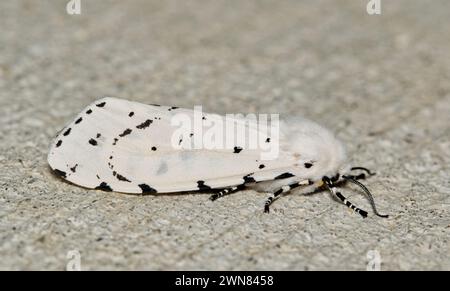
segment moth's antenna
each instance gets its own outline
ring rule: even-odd
[[[360,182],[354,179],[353,177],[349,176],[343,175],[343,178],[348,181],[357,185],[366,193],[368,197],[375,214],[380,217],[387,218],[390,216],[388,215],[381,215],[377,210],[373,196],[366,186]]]
[[[372,176],[376,174],[377,173],[372,172],[368,169],[364,167],[353,167],[352,166],[351,171],[358,170],[362,170],[366,172],[369,176]]]
[[[334,195],[339,198],[342,202],[344,204],[351,209],[358,213],[364,218],[368,217],[367,216],[367,212],[357,207],[352,203],[345,198],[339,191],[336,191],[336,187],[331,180],[327,177],[323,177],[323,181],[332,195]]]

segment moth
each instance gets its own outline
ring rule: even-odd
[[[331,132],[319,125],[306,119],[293,117],[281,121],[277,138],[279,153],[276,159],[268,160],[261,159],[261,150],[248,148],[236,143],[231,148],[205,149],[191,148],[197,132],[181,135],[174,146],[174,134],[176,129],[172,124],[175,114],[194,115],[193,110],[170,106],[150,105],[109,97],[98,100],[88,106],[60,131],[50,148],[48,156],[48,162],[52,170],[62,178],[72,183],[86,188],[127,193],[150,194],[199,191],[212,193],[211,201],[247,188],[270,193],[264,204],[264,211],[269,212],[270,206],[274,201],[295,188],[303,194],[326,189],[341,202],[365,218],[367,213],[346,199],[338,189],[339,185],[348,182],[358,185],[367,195],[375,214],[381,217],[388,217],[377,212],[372,193],[359,181],[374,174],[364,167],[350,167],[347,163],[345,150],[341,142],[337,140]],[[205,123],[209,120],[222,121],[224,116],[204,113],[201,119]],[[259,127],[247,125],[246,131],[261,134]],[[267,145],[275,141],[269,134],[261,135]],[[231,121],[239,123],[241,120],[236,119]]]

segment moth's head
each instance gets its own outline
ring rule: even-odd
[[[352,169],[352,168],[348,163],[344,162],[343,162],[341,167],[340,167],[333,172],[329,172],[325,175],[318,179],[320,185],[324,183],[328,180],[332,182],[334,184],[339,184],[343,183],[347,180],[343,178],[346,176],[351,175]]]
[[[347,175],[351,173],[351,168],[350,163],[349,165],[346,161],[342,163],[342,166],[338,169],[336,173],[339,177],[341,180],[342,176],[343,176]]]

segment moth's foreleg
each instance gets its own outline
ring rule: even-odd
[[[212,201],[213,201],[224,196],[237,192],[244,189],[245,187],[245,185],[243,184],[241,185],[235,186],[223,189],[217,193],[211,195],[209,199]]]
[[[373,196],[370,191],[369,191],[365,185],[355,179],[351,176],[343,175],[343,177],[345,180],[357,185],[364,191],[368,198],[371,204],[375,214],[380,217],[384,218],[388,218],[390,216],[388,215],[383,215],[378,212]]]
[[[372,172],[368,169],[364,167],[353,167],[352,166],[351,171],[360,170],[364,171],[367,173],[363,173],[356,175],[348,175],[346,176],[350,177],[355,180],[365,179],[368,177],[365,175],[372,176],[376,174],[377,173]]]
[[[308,185],[310,181],[305,181],[303,182],[296,182],[291,184],[285,185],[281,187],[277,190],[270,194],[270,195],[267,199],[264,206],[264,211],[265,213],[269,213],[270,209],[270,205],[284,193],[288,192],[291,190],[300,186]]]
[[[357,207],[352,203],[345,198],[340,192],[336,190],[336,187],[330,179],[326,177],[324,177],[323,180],[324,182],[327,186],[330,192],[342,201],[342,203],[354,211],[358,213],[364,218],[366,218],[368,213],[365,211]]]
[[[357,207],[352,203],[345,198],[340,192],[335,192],[334,194],[348,207],[354,211],[358,213],[364,218],[366,218],[368,213],[365,211]]]

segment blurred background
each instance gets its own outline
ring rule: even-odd
[[[79,250],[83,269],[270,269],[289,270],[340,269],[365,270],[369,263],[368,252],[374,249],[381,255],[381,269],[450,269],[449,167],[450,159],[450,1],[381,0],[381,15],[371,15],[366,11],[369,0],[241,1],[145,1],[79,0],[80,12],[66,0],[42,1],[18,0],[0,2],[0,269],[66,269],[68,251]],[[277,113],[306,116],[332,129],[347,146],[351,163],[374,169],[379,174],[367,181],[381,210],[392,215],[387,221],[374,217],[362,220],[324,193],[308,196],[292,195],[276,202],[269,216],[262,214],[263,196],[249,190],[210,204],[205,195],[139,197],[85,190],[63,182],[50,173],[46,161],[48,147],[54,135],[86,105],[102,96],[114,96],[146,103],[154,103],[191,108],[202,104],[204,111],[220,113]],[[355,204],[369,209],[368,201],[352,186],[345,191]]]

